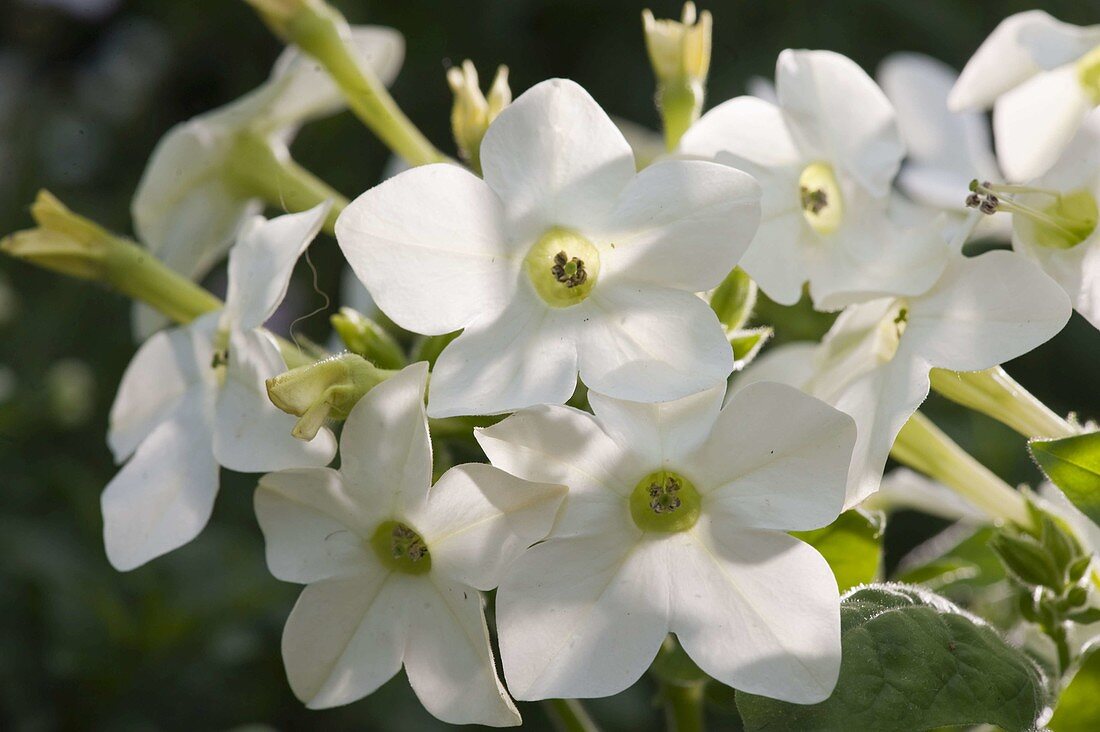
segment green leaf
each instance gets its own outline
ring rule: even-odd
[[[882,525],[884,520],[881,514],[868,514],[855,509],[843,513],[830,525],[817,530],[790,533],[794,536],[811,545],[821,553],[832,568],[841,593],[855,586],[873,582],[878,579],[882,561]]]
[[[1028,730],[1044,708],[1045,691],[1043,673],[1023,652],[1007,644],[998,633],[979,619],[964,612],[943,598],[915,586],[884,584],[856,589],[844,596],[841,607],[842,659],[839,680],[832,696],[818,705],[797,705],[737,691],[737,704],[747,730],[875,730],[879,732],[926,730],[944,726],[991,724],[1009,730]]]
[[[1029,445],[1032,455],[1049,479],[1058,486],[1070,501],[1096,524],[1100,525],[1100,431],[1057,440],[1032,440]]]
[[[1100,703],[1096,703],[1100,696],[1100,652],[1094,649],[1083,660],[1072,680],[1062,693],[1055,708],[1053,717],[1049,723],[1049,728],[1054,732],[1089,732],[1100,729]]]

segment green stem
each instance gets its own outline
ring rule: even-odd
[[[954,372],[941,369],[932,369],[930,376],[932,389],[949,399],[1000,421],[1026,437],[1058,438],[1072,436],[1078,433],[1074,426],[1056,414],[999,367],[977,372]]]
[[[666,147],[670,151],[674,150],[684,134],[699,117],[703,102],[703,92],[701,83],[685,79],[677,83],[659,83],[657,95],[658,106],[662,117]]]
[[[946,485],[994,519],[1011,521],[1028,530],[1038,530],[1023,496],[966,452],[922,414],[918,411],[909,419],[900,432],[890,454],[900,462]]]
[[[334,10],[326,6],[316,7],[310,5],[299,12],[286,24],[285,31],[288,39],[323,65],[343,93],[352,111],[395,153],[413,166],[448,161],[447,157],[433,146],[401,110],[370,68],[360,63],[350,51],[341,31],[345,24],[343,18]]]
[[[561,732],[599,732],[599,727],[589,715],[578,699],[551,699],[543,702],[546,707],[555,726]]]
[[[146,249],[120,238],[115,238],[106,249],[104,281],[117,291],[133,299],[146,303],[178,323],[187,323],[204,314],[222,308],[222,301],[200,286],[166,266]]]
[[[705,728],[704,701],[704,686],[701,682],[688,685],[681,685],[665,682],[661,684],[661,694],[665,707],[668,732],[702,732]]]
[[[326,201],[331,201],[332,205],[325,222],[325,232],[333,234],[336,219],[348,204],[348,199],[312,173],[291,159],[284,149],[274,148],[265,138],[249,133],[243,133],[236,138],[234,145],[228,156],[227,171],[230,180],[247,195],[259,197],[272,207],[291,212],[305,211]]]

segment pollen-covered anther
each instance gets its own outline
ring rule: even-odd
[[[803,209],[817,215],[828,205],[828,196],[824,189],[811,189],[806,186],[801,186],[801,204]]]
[[[370,544],[378,557],[389,569],[407,574],[418,575],[426,573],[431,570],[431,556],[427,544],[421,535],[407,524],[397,521],[386,521],[378,526],[370,540]]]
[[[693,483],[681,474],[670,470],[658,470],[644,477],[635,487],[629,499],[629,509],[635,524],[644,531],[668,533],[690,529],[698,519],[702,508],[701,498]]]
[[[559,283],[571,288],[582,284],[586,281],[588,276],[585,268],[584,261],[576,257],[570,258],[565,251],[559,251],[555,256],[551,272]]]
[[[428,555],[428,549],[423,540],[418,534],[403,524],[396,524],[391,531],[392,547],[392,556],[396,559],[406,558],[416,563]]]
[[[667,476],[663,482],[652,482],[649,487],[649,494],[651,498],[649,505],[652,510],[658,514],[675,511],[682,505],[682,501],[676,494],[681,490],[682,484],[679,479],[673,476]]]

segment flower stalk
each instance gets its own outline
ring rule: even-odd
[[[955,372],[937,368],[932,370],[930,376],[932,388],[938,393],[959,404],[992,417],[1027,437],[1060,438],[1072,436],[1080,432],[1075,426],[1055,413],[1017,382],[1001,366],[975,372]]]
[[[949,487],[997,522],[1009,521],[1029,531],[1038,530],[1033,513],[1029,511],[1025,497],[1002,480],[953,441],[920,412],[916,412],[904,425],[890,453],[898,462],[925,474]]]
[[[253,7],[272,31],[286,42],[296,45],[323,65],[344,95],[351,109],[383,143],[413,166],[448,161],[447,156],[437,150],[401,110],[373,71],[357,61],[346,41],[346,22],[340,13],[322,0],[245,0]]]
[[[643,12],[644,33],[648,52],[657,82],[656,101],[662,117],[667,149],[675,149],[684,133],[699,118],[704,102],[704,90],[710,62],[712,37],[712,16],[706,11],[697,15],[694,2],[685,2],[680,21],[656,20],[649,10]]]
[[[324,224],[325,233],[333,234],[336,219],[348,203],[348,199],[312,173],[294,161],[287,153],[286,149],[277,150],[261,137],[248,132],[238,135],[229,154],[227,169],[230,181],[249,195],[259,197],[271,206],[290,212],[304,211],[329,200],[331,205]]]
[[[544,703],[555,726],[561,732],[599,732],[598,726],[584,708],[579,700],[573,699],[548,699]]]

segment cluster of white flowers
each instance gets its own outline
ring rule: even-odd
[[[311,708],[344,704],[369,694],[404,667],[414,691],[432,714],[450,723],[519,724],[516,700],[605,696],[624,690],[647,670],[669,633],[708,676],[741,690],[802,704],[826,699],[836,683],[841,661],[839,592],[830,567],[815,549],[786,532],[822,528],[876,492],[894,439],[928,394],[930,370],[983,371],[1031,350],[1060,332],[1074,308],[1100,328],[1100,110],[1100,28],[1075,28],[1033,11],[1002,22],[959,77],[932,60],[906,54],[884,64],[878,85],[855,62],[830,51],[786,50],[778,58],[774,90],[724,101],[693,122],[666,156],[642,166],[619,128],[582,87],[561,78],[538,83],[510,103],[503,71],[486,105],[471,67],[452,81],[475,118],[462,137],[472,164],[435,163],[407,169],[346,204],[292,170],[286,144],[300,123],[340,106],[338,87],[299,51],[288,51],[264,88],[222,110],[181,125],[157,148],[133,205],[136,227],[154,255],[189,278],[202,275],[229,250],[228,292],[223,310],[148,337],[127,370],[111,415],[109,444],[123,468],[102,494],[106,548],[115,567],[131,569],[193,540],[211,516],[220,468],[263,473],[254,501],[274,576],[306,586],[287,623],[282,648],[291,687]],[[400,328],[429,337],[458,333],[434,362],[408,365],[358,399],[343,425],[335,470],[336,439],[327,427],[306,442],[290,436],[296,420],[270,403],[264,384],[287,368],[277,340],[263,326],[285,295],[295,261],[327,222],[353,271],[381,312]],[[841,312],[822,342],[778,347],[751,364],[726,391],[736,363],[727,330],[706,297],[739,265],[778,304],[795,304],[806,287],[815,309]],[[681,80],[699,100],[710,52],[708,14],[704,46],[692,13],[687,26],[645,18],[668,100]],[[429,417],[511,415],[474,433],[490,463],[453,466],[434,483]],[[403,47],[394,30],[343,29],[360,62],[386,81],[396,75]],[[966,256],[962,248],[982,219],[999,210],[1011,215],[1012,250]],[[492,589],[505,686],[497,676],[483,594]],[[300,211],[267,221],[256,215],[264,202]],[[979,114],[994,103],[995,156]],[[586,392],[591,411],[568,406],[580,379]],[[985,224],[979,231],[1007,237],[1009,228]],[[280,174],[296,200],[280,199]]]

